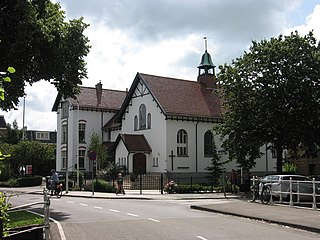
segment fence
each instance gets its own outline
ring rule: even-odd
[[[256,178],[252,179],[254,187],[256,182],[260,182],[260,187],[262,184],[266,184],[270,186],[271,204],[278,200],[279,203],[287,203],[291,206],[298,205],[311,205],[311,209],[317,210],[317,200],[320,204],[320,181],[316,181],[313,177],[312,181],[308,181],[294,180],[290,176],[289,180],[283,180],[281,179],[277,181],[264,181],[260,179]],[[261,192],[261,186],[259,190]]]
[[[15,207],[9,209],[9,213],[10,212],[16,211],[21,209],[25,209],[31,206],[42,204],[44,205],[44,226],[38,226],[29,228],[25,228],[27,229],[16,232],[11,232],[9,236],[4,237],[2,236],[3,234],[2,229],[0,234],[0,239],[13,239],[16,237],[15,236],[30,232],[31,231],[37,230],[39,229],[43,230],[43,238],[41,239],[49,240],[50,222],[49,220],[50,216],[50,208],[49,210],[50,204],[50,198],[47,190],[44,189],[43,202],[35,202]],[[16,195],[16,194],[6,196],[9,198]]]

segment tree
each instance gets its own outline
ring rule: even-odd
[[[0,135],[0,141],[1,143],[16,144],[21,140],[22,136],[22,131],[18,129],[18,125],[16,120],[14,120],[12,124],[12,125],[8,123],[6,126],[6,129],[4,133]]]
[[[74,97],[79,93],[79,89],[78,85],[81,85],[82,81],[87,75],[84,58],[89,52],[88,38],[83,35],[84,30],[89,26],[83,22],[83,18],[72,20],[65,22],[65,13],[61,9],[59,3],[54,4],[47,0],[1,0],[0,5],[0,66],[4,68],[13,65],[16,71],[12,77],[13,85],[3,81],[5,100],[0,102],[0,108],[4,110],[9,110],[16,107],[19,102],[19,97],[23,97],[26,84],[32,84],[41,80],[45,80],[54,84],[60,94],[65,97]]]
[[[220,72],[218,76],[221,86],[221,93],[226,111],[220,130],[221,136],[228,136],[224,142],[224,147],[230,151],[231,156],[247,166],[254,165],[254,160],[261,154],[257,149],[265,143],[272,143],[277,153],[277,171],[282,173],[282,154],[284,148],[293,149],[302,144],[311,150],[319,146],[320,138],[320,46],[311,32],[305,36],[300,36],[297,31],[288,36],[281,36],[258,42],[253,41],[249,51],[242,56],[233,61],[231,65],[220,66]]]
[[[213,140],[212,147],[212,153],[211,166],[209,166],[205,169],[208,171],[209,171],[211,176],[214,181],[218,181],[216,180],[219,179],[224,168],[223,169],[224,162],[221,161],[221,157],[218,153],[215,142]]]
[[[103,146],[97,133],[93,131],[90,137],[89,152],[92,151],[96,152],[97,158],[97,168],[98,170],[102,169],[103,166],[106,160],[108,155],[106,150],[104,146]]]
[[[55,145],[44,144],[36,141],[21,141],[17,144],[0,144],[0,150],[5,154],[10,153],[11,156],[7,158],[7,163],[13,174],[18,172],[19,166],[24,165],[32,165],[33,175],[38,175],[45,176],[50,174],[51,169],[55,168]]]

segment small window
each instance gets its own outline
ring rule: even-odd
[[[85,155],[86,157],[85,152],[87,151],[83,150],[79,150],[79,167],[80,169],[84,169],[85,167]]]
[[[153,157],[153,167],[158,167],[158,158],[157,157]]]
[[[85,136],[86,124],[82,123],[79,123],[79,143],[85,143]]]
[[[68,116],[69,108],[68,110],[68,105],[67,101],[65,101],[61,103],[61,118],[64,119],[62,118],[67,118]]]
[[[36,140],[50,140],[50,137],[49,132],[36,132]]]
[[[213,135],[211,131],[209,130],[205,133],[204,138],[204,156],[207,157],[212,157],[213,153]]]
[[[139,108],[139,129],[141,130],[146,129],[146,106],[143,104],[141,104]]]
[[[178,131],[177,138],[177,156],[186,156],[188,155],[187,148],[187,134],[185,130],[182,129]]]
[[[137,114],[134,118],[134,129],[135,131],[138,130],[138,118]]]
[[[67,125],[62,125],[62,128],[61,141],[62,144],[66,144],[67,142]]]
[[[62,151],[61,153],[62,163],[62,168],[65,169],[67,164],[66,163],[67,158],[66,157],[66,151]]]
[[[148,113],[147,118],[147,128],[150,129],[151,129],[151,115],[152,114]]]

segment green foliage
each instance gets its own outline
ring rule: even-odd
[[[292,173],[296,173],[297,168],[296,164],[292,163],[285,162],[287,163],[284,163],[282,168],[283,170],[283,172]]]
[[[16,120],[14,120],[12,124],[12,125],[8,123],[6,126],[6,129],[4,133],[0,135],[0,141],[1,143],[16,144],[22,139],[22,132],[23,131],[19,130],[18,125]]]
[[[20,227],[22,227],[34,225],[43,225],[44,223],[44,218],[29,212],[25,211],[18,211],[14,212],[9,212],[9,220],[10,218],[9,227],[10,229]]]
[[[9,110],[16,107],[19,102],[19,97],[23,96],[25,92],[25,86],[42,80],[48,81],[54,84],[58,92],[64,97],[75,97],[79,92],[79,86],[87,75],[86,64],[84,58],[88,53],[90,48],[88,38],[82,33],[89,26],[83,22],[83,18],[71,20],[65,23],[65,13],[61,8],[59,3],[53,3],[49,0],[38,1],[14,0],[2,0],[0,4],[0,37],[1,35],[0,48],[1,55],[0,62],[0,66],[14,66],[17,71],[12,77],[14,84],[3,82],[5,100],[0,102],[0,108],[4,110]]]
[[[212,153],[211,166],[206,167],[205,170],[209,171],[210,173],[210,178],[214,180],[214,184],[216,185],[218,184],[218,180],[221,175],[221,174],[224,169],[223,167],[224,163],[224,162],[221,161],[221,157],[218,153],[215,142],[213,140],[212,147]]]
[[[10,208],[10,204],[7,203],[7,197],[4,192],[0,192],[0,223],[2,223],[2,229],[0,229],[0,231],[3,231],[1,236],[8,236],[9,224],[10,219],[9,221],[8,209]]]
[[[20,177],[16,179],[17,184],[19,184],[16,186],[23,187],[34,186],[38,186],[42,184],[42,176],[28,176],[26,177]]]
[[[97,133],[93,131],[90,137],[90,138],[89,152],[92,151],[96,152],[97,156],[98,170],[102,169],[104,166],[105,165],[108,154],[105,146],[102,145],[102,143],[101,139]]]
[[[108,182],[101,179],[98,179],[94,181],[94,191],[99,192],[104,192],[115,193],[115,189],[112,184],[108,183]],[[91,191],[92,189],[92,187],[91,182],[90,184],[86,184],[84,188],[85,191]]]
[[[311,31],[307,36],[301,36],[296,32],[288,36],[281,36],[258,42],[254,41],[248,52],[235,60],[229,65],[220,66],[219,78],[222,90],[221,95],[224,100],[224,106],[227,111],[224,116],[224,123],[220,126],[219,131],[225,139],[223,147],[230,152],[230,157],[246,168],[254,166],[256,158],[260,157],[259,147],[267,143],[272,143],[277,151],[277,171],[282,172],[282,149],[287,148],[293,149],[300,143],[311,148],[315,146],[315,143],[319,145],[320,127],[320,86],[319,82],[320,70],[320,55],[319,46]]]
[[[0,79],[0,100],[4,101],[5,99],[5,89],[3,87],[3,82],[11,82],[11,78],[7,75],[14,73],[15,73],[15,69],[12,67],[8,67],[7,70],[7,72],[0,72],[0,76],[1,74],[2,76]],[[1,39],[0,41],[1,43]]]

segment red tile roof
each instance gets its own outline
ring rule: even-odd
[[[195,81],[191,81],[157,76],[145,74],[139,74],[142,78],[167,115],[189,116],[209,118],[213,118],[222,119],[222,110],[220,98],[217,93],[214,92],[213,89],[208,89],[204,87],[201,83]]]
[[[119,110],[126,96],[127,92],[123,91],[114,90],[106,89],[102,89],[101,103],[99,105],[98,102],[97,97],[96,88],[85,87],[81,87],[81,91],[78,97],[79,104],[81,108],[98,108],[112,110]],[[72,105],[75,106],[78,104],[77,99],[70,99]]]
[[[149,144],[144,135],[130,134],[119,134],[118,138],[116,141],[116,146],[121,138],[124,143],[126,147],[129,152],[138,152],[136,151],[143,152],[151,152],[152,150]]]

